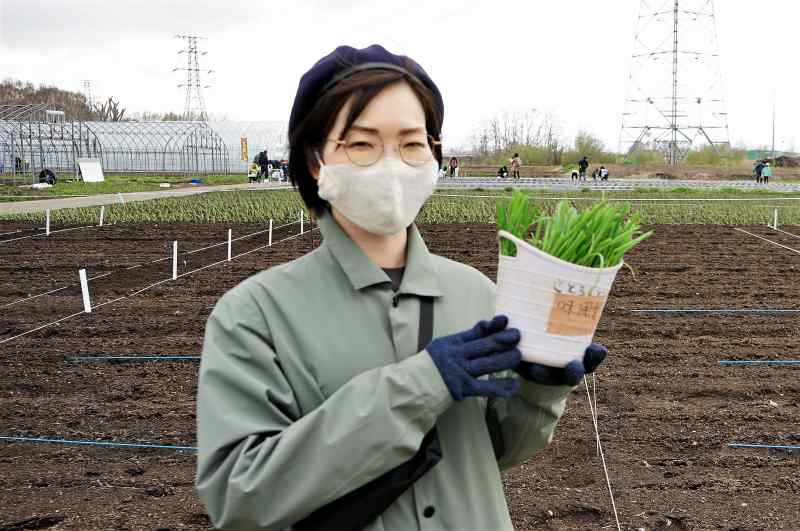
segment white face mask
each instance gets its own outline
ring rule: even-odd
[[[399,159],[383,157],[373,165],[365,167],[349,164],[325,165],[320,162],[320,170],[318,182],[318,194],[351,221],[363,229],[373,234],[388,235],[396,234],[407,228],[413,222],[425,201],[433,194],[438,178],[438,162],[433,160],[421,166],[411,166]]]

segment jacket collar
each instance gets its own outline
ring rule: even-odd
[[[323,247],[327,247],[334,258],[339,264],[355,290],[359,290],[382,283],[390,283],[388,275],[366,255],[338,224],[328,211],[318,217],[318,221],[323,237]],[[435,297],[442,296],[437,272],[434,266],[432,258],[415,224],[408,227],[407,256],[404,274],[398,293]]]

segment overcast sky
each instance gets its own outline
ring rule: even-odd
[[[172,69],[182,65],[176,33],[205,35],[202,48],[208,51],[201,66],[213,69],[205,95],[208,112],[235,120],[287,121],[300,76],[318,59],[342,43],[360,47],[379,42],[392,52],[410,55],[426,69],[442,91],[445,102],[445,141],[464,144],[478,121],[504,109],[537,109],[557,114],[567,138],[582,128],[599,136],[609,148],[616,149],[627,86],[628,70],[640,0],[479,1],[223,0],[0,0],[0,78],[10,77],[80,91],[82,79],[92,79],[96,96],[114,96],[132,111],[183,111],[182,75]],[[731,142],[753,146],[771,143],[772,94],[776,94],[778,149],[800,149],[800,110],[797,23],[800,19],[800,3],[795,0],[762,0],[756,3],[733,0],[716,1],[722,75],[728,107]],[[647,0],[654,6],[666,0]]]

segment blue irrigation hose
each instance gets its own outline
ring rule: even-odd
[[[800,450],[800,446],[784,445],[755,444],[733,443],[729,443],[727,447],[734,448],[742,448],[765,449],[795,450]]]
[[[98,441],[74,440],[53,439],[41,438],[15,437],[0,436],[0,440],[4,440],[14,442],[24,442],[43,443],[92,446],[99,446],[121,448],[137,448],[160,449],[165,449],[197,452],[197,448],[188,446],[162,445],[146,443],[121,443]]]
[[[793,315],[800,314],[800,309],[626,309],[627,313],[646,314],[682,314],[686,313],[705,314],[787,314]]]
[[[800,365],[800,360],[755,360],[749,361],[727,360],[723,360],[719,361],[719,365],[729,365],[733,366],[742,365]]]
[[[96,361],[123,361],[127,362],[144,361],[157,361],[190,360],[200,360],[201,356],[99,356],[97,357],[77,357],[67,358],[71,361],[87,362]]]

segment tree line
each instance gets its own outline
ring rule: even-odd
[[[486,165],[505,164],[514,153],[518,153],[525,164],[568,165],[577,163],[582,156],[587,156],[590,160],[598,162],[614,162],[618,155],[607,151],[602,141],[591,133],[584,131],[579,132],[571,144],[565,140],[558,118],[553,113],[542,113],[534,109],[522,111],[502,111],[480,122],[475,128],[471,136],[471,151],[478,156],[477,163]]]
[[[45,85],[36,86],[32,83],[8,78],[0,82],[0,104],[7,105],[18,105],[43,103],[54,104],[64,111],[66,120],[83,121],[105,121],[112,122],[135,121],[178,121],[183,119],[182,115],[172,112],[163,113],[149,112],[129,113],[127,108],[122,106],[121,102],[112,96],[97,102],[89,102],[84,94],[74,91],[64,90],[55,86]]]

